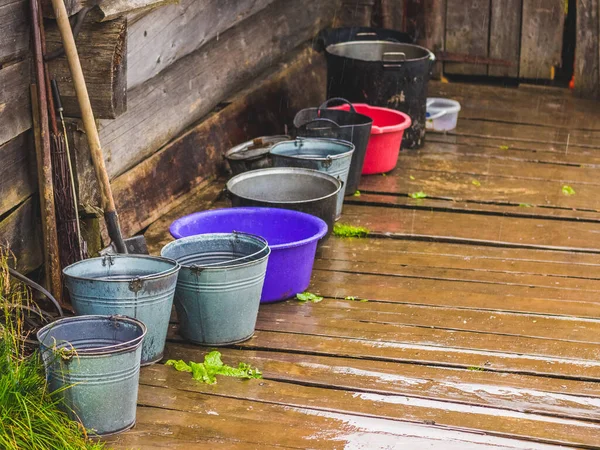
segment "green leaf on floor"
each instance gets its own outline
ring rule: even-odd
[[[571,196],[576,194],[575,190],[570,186],[566,185],[563,185],[562,188],[562,193],[567,196]]]
[[[411,175],[409,176],[410,180],[415,180],[415,177]]]
[[[192,372],[192,367],[186,363],[182,360],[169,360],[164,365],[176,367],[175,368],[176,370],[186,372]]]
[[[302,293],[296,294],[296,299],[301,302],[303,303],[308,302],[317,303],[322,301],[324,297],[308,292],[304,292]]]
[[[181,360],[168,360],[164,365],[173,366],[177,371],[191,372],[194,379],[207,384],[214,384],[217,382],[216,375],[220,375],[234,377],[244,379],[258,379],[262,378],[262,373],[257,369],[252,367],[246,363],[240,362],[237,368],[226,365],[221,361],[221,353],[217,351],[212,351],[206,355],[203,363],[198,363],[190,361],[188,364]]]
[[[421,191],[420,192],[410,193],[409,196],[410,197],[414,199],[423,199],[427,197],[427,194]]]
[[[364,227],[348,225],[349,224],[334,223],[333,235],[340,237],[358,237],[360,238],[365,237],[369,234],[369,230]]]
[[[472,184],[475,186],[480,187],[481,185],[481,184],[478,180],[474,179],[473,181],[472,179]]]
[[[354,296],[347,296],[346,295],[345,300],[351,301],[364,302],[368,302],[368,300],[366,299],[361,299]]]
[[[476,366],[471,366],[470,368],[469,366],[467,370],[472,371],[485,371],[485,368]]]
[[[519,207],[525,208],[529,208],[534,207],[531,204],[527,203],[521,203],[520,202]]]
[[[358,190],[357,189],[353,195],[355,197],[360,197],[361,195],[360,191]]]
[[[502,150],[509,150],[509,146],[505,145],[502,145],[498,147]]]
[[[380,174],[384,177],[385,177],[388,175],[385,173]]]

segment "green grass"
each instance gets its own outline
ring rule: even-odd
[[[89,440],[83,427],[78,423],[71,420],[61,408],[59,396],[49,392],[46,384],[43,364],[37,351],[32,353],[27,350],[25,340],[27,333],[24,327],[25,311],[21,306],[33,306],[30,302],[30,294],[24,286],[18,283],[11,283],[7,269],[7,261],[6,254],[0,250],[0,448],[7,450],[73,450],[86,449],[97,450],[105,448],[104,444]]]

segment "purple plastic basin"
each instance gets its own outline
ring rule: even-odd
[[[213,233],[228,233],[236,231],[258,235],[266,239],[271,250],[261,299],[261,303],[281,301],[294,296],[298,293],[305,291],[309,284],[318,241],[327,233],[327,225],[322,219],[302,212],[276,208],[246,207],[236,207],[198,212],[175,220],[170,227],[170,234],[177,239],[198,234]]]

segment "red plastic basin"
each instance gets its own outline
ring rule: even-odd
[[[404,130],[411,126],[411,118],[406,114],[396,110],[380,107],[376,107],[365,104],[353,104],[357,113],[365,115],[373,119],[373,123],[365,157],[362,174],[371,174],[384,173],[394,169],[398,160]],[[343,105],[334,108],[337,109],[349,110],[349,105]]]

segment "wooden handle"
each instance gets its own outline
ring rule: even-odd
[[[68,16],[63,0],[52,0],[52,4],[65,51],[81,113],[84,127],[96,174],[100,187],[103,210],[110,213],[116,210],[109,179],[106,169],[97,129],[87,89]]]

